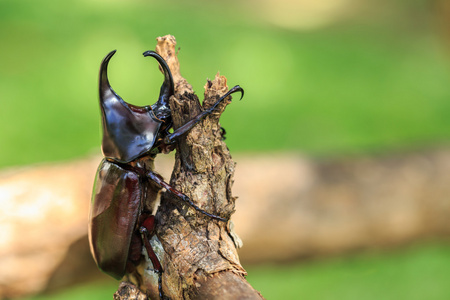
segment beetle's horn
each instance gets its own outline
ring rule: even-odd
[[[174,84],[172,75],[168,66],[166,62],[160,55],[153,51],[150,50],[143,53],[144,57],[150,56],[154,57],[159,63],[161,67],[164,74],[164,81],[162,85],[160,90],[160,94],[157,102],[151,106],[157,116],[162,116],[170,114],[169,101],[170,96],[174,95]]]
[[[114,50],[107,55],[103,60],[101,64],[99,77],[99,96],[103,131],[102,150],[105,157],[122,162],[128,162],[142,155],[150,150],[154,143],[156,134],[160,128],[161,121],[154,118],[150,106],[139,107],[127,103],[119,96],[114,91],[110,86],[107,74],[108,63],[116,51]]]
[[[107,67],[109,62],[112,57],[116,52],[116,50],[112,50],[109,54],[106,55],[101,64],[100,70],[99,87],[100,97],[100,101],[102,102],[106,101],[112,97],[114,97],[115,93],[110,86],[107,74]]]

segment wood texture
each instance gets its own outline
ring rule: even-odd
[[[261,295],[248,284],[245,279],[246,272],[240,263],[236,248],[236,244],[231,223],[213,219],[198,212],[169,193],[164,193],[161,199],[161,204],[157,216],[158,225],[157,230],[158,241],[153,240],[153,245],[162,245],[154,251],[159,253],[163,268],[162,281],[164,294],[172,299],[223,299],[224,294],[229,299],[262,299]],[[236,198],[232,194],[232,187],[235,164],[223,139],[219,119],[226,107],[232,101],[229,96],[214,112],[177,141],[176,146],[175,163],[170,183],[173,187],[186,195],[198,206],[205,211],[228,219],[234,212]],[[226,78],[217,74],[214,80],[206,82],[203,106],[199,101],[191,86],[181,75],[178,61],[175,50],[176,41],[173,36],[158,37],[156,50],[167,62],[172,72],[175,86],[175,95],[171,97],[170,104],[175,130],[215,103],[223,95],[228,91]],[[136,277],[134,281],[140,289],[150,295],[152,299],[157,297],[155,275],[147,281],[145,277],[148,272],[142,271],[142,278]],[[134,291],[129,285],[122,284],[115,296],[127,294],[123,290]],[[120,299],[138,299],[132,292],[129,298],[117,298]]]

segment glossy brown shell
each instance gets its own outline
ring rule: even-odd
[[[95,261],[102,271],[115,278],[120,279],[124,276],[128,257],[132,234],[135,229],[140,212],[141,198],[143,197],[139,181],[138,175],[104,159],[99,166],[95,182],[89,218],[89,239],[91,251]]]
[[[103,60],[100,67],[99,94],[103,133],[102,148],[104,156],[117,162],[127,163],[148,152],[152,149],[159,131],[162,121],[155,116],[150,106],[139,107],[125,102],[110,86],[107,73],[108,63],[116,51],[111,51]],[[158,56],[161,60],[165,63],[163,59]],[[158,104],[155,108],[159,109]],[[166,91],[162,88],[162,92]]]

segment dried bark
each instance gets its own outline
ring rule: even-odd
[[[157,238],[152,239],[152,244],[160,258],[163,267],[162,280],[164,294],[172,299],[262,299],[261,295],[249,285],[245,279],[246,272],[240,264],[236,249],[240,242],[231,229],[232,223],[213,219],[198,212],[169,193],[163,193],[157,216]],[[219,119],[223,111],[231,101],[231,96],[219,105],[215,111],[177,141],[176,146],[175,164],[170,182],[173,187],[188,196],[200,208],[212,214],[227,218],[233,214],[236,200],[231,191],[235,166],[228,149],[223,140]],[[208,81],[205,86],[205,97],[202,106],[190,85],[181,75],[175,49],[176,42],[173,36],[158,37],[156,50],[167,62],[172,72],[175,86],[175,95],[171,97],[170,104],[175,129],[183,125],[204,110],[210,107],[223,95],[228,91],[226,78],[217,74],[213,81]],[[157,299],[157,276],[145,271],[148,265],[142,267],[140,276],[134,279],[140,290]],[[121,285],[114,299],[141,299],[138,291],[127,283]]]

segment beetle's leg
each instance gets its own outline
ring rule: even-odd
[[[160,272],[162,271],[162,268],[158,259],[151,246],[149,242],[149,236],[154,234],[153,233],[155,225],[155,217],[151,215],[151,216],[147,217],[139,228],[144,245],[148,253],[150,259],[155,269]]]
[[[163,180],[163,179],[160,175],[155,173],[151,171],[147,172],[147,177],[161,187],[164,188],[171,193],[176,196],[181,200],[189,205],[199,212],[205,215],[214,219],[226,222],[228,221],[228,219],[218,216],[209,213],[200,208],[196,205],[193,202],[189,197],[177,190]]]
[[[162,274],[163,270],[158,258],[155,253],[149,241],[149,236],[153,234],[154,229],[155,225],[155,216],[148,216],[144,221],[140,227],[139,230],[141,234],[141,237],[147,252],[149,258],[152,262],[153,266],[155,270],[158,275],[158,290],[160,299],[166,299],[162,290]]]
[[[202,112],[196,116],[191,120],[182,126],[177,129],[171,134],[166,136],[164,140],[165,144],[170,144],[174,143],[177,138],[182,135],[186,133],[207,116],[212,113],[219,104],[230,95],[236,92],[241,92],[241,100],[244,94],[244,91],[239,85],[235,86],[219,99],[208,109]]]

